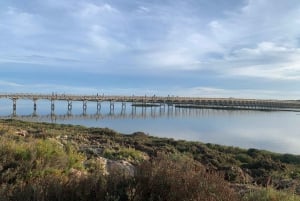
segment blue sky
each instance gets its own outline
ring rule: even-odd
[[[300,0],[163,0],[105,0],[2,0],[0,4],[0,92],[39,92],[48,93],[52,92],[65,93],[93,94],[97,93],[131,95],[169,95],[190,96],[300,99]]]

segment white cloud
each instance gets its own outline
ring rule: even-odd
[[[41,16],[39,16],[26,12],[23,11],[13,7],[8,7],[4,13],[0,14],[1,19],[0,24],[0,30],[4,31],[1,33],[12,34],[19,37],[31,35],[40,34],[43,30],[42,26],[38,20]]]
[[[149,11],[151,10],[147,7],[143,6],[139,6],[137,10],[137,12],[142,13],[143,14],[151,12]]]
[[[81,5],[81,10],[80,8],[79,14],[82,18],[86,18],[93,19],[93,18],[104,14],[113,13],[118,13],[118,10],[110,5],[106,3],[102,5],[98,5],[91,3],[83,3],[79,5]]]
[[[213,52],[215,53],[222,52],[224,49],[209,37],[198,32],[198,30],[187,27],[183,25],[175,25],[163,41],[160,41],[152,46],[152,48],[143,55],[141,55],[141,61],[147,66],[151,68],[158,68],[162,70],[193,70],[200,69],[204,66],[202,64],[207,62],[208,59],[205,56],[205,54]]]
[[[300,56],[299,39],[300,29],[298,29],[298,20],[300,17],[300,7],[299,2],[293,1],[278,1],[272,2],[270,7],[270,0],[257,1],[249,0],[242,8],[236,11],[227,12],[225,18],[212,20],[207,24],[213,36],[220,46],[224,47],[223,57],[217,61],[213,61],[209,62],[209,66],[217,72],[223,74],[223,77],[252,77],[264,79],[281,80],[300,80],[300,65],[299,60]]]
[[[229,71],[229,74],[237,76],[250,77],[254,77],[270,79],[281,80],[292,80],[299,81],[300,79],[300,62],[298,62],[294,68],[292,66],[296,64],[294,63],[283,63],[276,66],[272,65],[259,65],[247,67],[239,68],[234,69]]]
[[[272,2],[268,0],[256,1],[249,0],[244,7],[237,11],[232,11],[227,13],[227,17],[223,19],[213,20],[210,24],[215,37],[226,46],[233,47],[240,44],[247,45],[260,42],[265,40],[287,42],[299,35],[299,29],[295,28],[297,24],[297,20],[300,16],[299,11],[299,4],[295,1],[292,0],[288,2],[284,1],[278,1]]]
[[[300,65],[299,34],[300,5],[298,0],[283,1],[277,0],[243,1],[244,5],[240,8],[240,2],[229,1],[226,5],[216,5],[212,0],[202,4],[195,0],[183,2],[179,1],[154,2],[142,1],[127,2],[123,1],[103,1],[81,0],[75,2],[71,0],[46,0],[36,3],[36,7],[26,6],[20,3],[15,3],[13,8],[9,3],[0,10],[0,34],[1,38],[0,51],[0,61],[3,65],[9,62],[31,64],[41,64],[45,66],[55,66],[62,69],[78,68],[77,70],[93,72],[106,72],[127,75],[133,72],[137,75],[155,73],[163,75],[175,75],[179,69],[183,77],[192,74],[209,74],[210,79],[223,79],[218,80],[220,86],[227,85],[226,81],[232,78],[247,78],[257,88],[255,81],[267,79],[287,83],[300,81]],[[190,80],[184,79],[187,84],[178,82],[178,86],[194,86],[203,83],[194,78]],[[206,5],[214,5],[212,8]]]
[[[285,46],[281,46],[271,42],[263,42],[258,44],[256,48],[243,48],[235,50],[231,55],[226,58],[228,63],[232,62],[232,66],[227,68],[224,72],[230,75],[237,76],[256,77],[272,79],[289,80],[300,80],[300,64],[299,60],[300,56],[300,48],[294,47]]]
[[[96,49],[96,55],[101,58],[104,57],[108,57],[113,55],[121,51],[123,51],[126,49],[126,45],[111,37],[107,34],[105,28],[102,27],[98,25],[92,25],[87,35],[88,37],[88,41],[90,42],[90,46],[94,46]]]
[[[150,69],[156,69],[156,68],[163,71],[168,70],[187,70],[198,69],[200,65],[200,62],[196,60],[193,56],[188,54],[188,51],[178,49],[180,50],[176,50],[172,51],[171,50],[159,51],[153,53],[149,53],[143,57],[141,63],[143,63],[148,60],[147,66],[148,65]]]

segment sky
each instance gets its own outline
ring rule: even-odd
[[[212,97],[261,98],[272,99],[300,99],[300,0],[164,0],[25,0],[0,0],[0,93],[60,93],[124,95],[162,95]]]

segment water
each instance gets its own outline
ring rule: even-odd
[[[284,111],[278,112],[250,111],[236,110],[188,109],[168,107],[154,107],[150,108],[132,107],[130,103],[126,103],[126,108],[122,107],[122,103],[115,103],[114,108],[110,110],[110,104],[106,102],[102,103],[101,111],[97,114],[96,103],[89,102],[87,106],[87,111],[83,113],[82,102],[73,102],[72,112],[67,110],[67,102],[55,101],[55,112],[51,114],[50,101],[37,101],[37,107],[36,114],[33,114],[33,102],[29,100],[18,100],[16,112],[18,116],[14,118],[30,121],[50,122],[57,123],[81,125],[92,127],[106,127],[111,128],[121,133],[129,134],[138,131],[142,131],[148,134],[161,137],[198,141],[209,143],[214,143],[245,148],[253,148],[264,149],[276,152],[300,154],[300,133],[299,129],[300,121],[300,113]],[[10,118],[13,112],[11,100],[0,99],[0,118]]]

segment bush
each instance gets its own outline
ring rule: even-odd
[[[281,191],[277,191],[271,188],[265,188],[267,189],[258,190],[251,192],[245,195],[244,196],[242,200],[245,201],[300,201],[300,197],[292,193]]]
[[[105,149],[103,155],[106,159],[107,158],[114,160],[124,160],[135,163],[137,162],[141,162],[144,158],[144,154],[140,151],[137,150],[133,148],[124,148],[120,147],[118,150],[110,149]]]
[[[1,191],[0,198],[4,193],[6,196],[13,195],[13,189],[19,189],[23,192],[29,192],[26,184],[33,184],[33,185],[49,175],[50,175],[50,178],[54,177],[65,178],[68,174],[71,169],[83,170],[83,162],[86,158],[81,154],[77,153],[75,149],[71,147],[66,148],[53,139],[47,139],[21,138],[9,136],[0,136],[0,187]],[[5,192],[1,190],[6,188]],[[47,184],[48,180],[45,181]]]
[[[234,192],[230,188],[227,182],[225,182],[221,176],[215,173],[209,173],[204,170],[200,164],[188,158],[180,157],[175,157],[163,155],[159,155],[158,157],[150,161],[146,161],[138,167],[136,178],[136,194],[134,200],[138,201],[142,200],[147,201],[164,201],[166,200],[171,201],[186,200],[208,201],[206,200],[215,201],[232,201],[239,200],[239,196]]]

